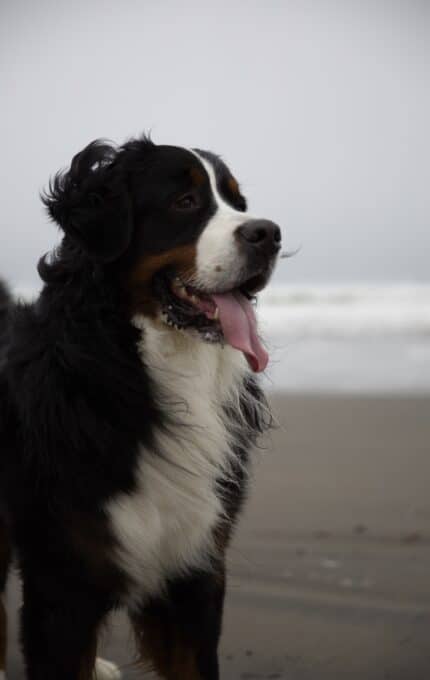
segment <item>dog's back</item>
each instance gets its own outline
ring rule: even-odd
[[[10,558],[10,553],[9,542],[5,523],[2,519],[2,503],[0,497],[0,680],[4,678],[5,661],[6,651],[6,618],[3,600],[3,593],[5,586]],[[8,317],[12,304],[12,299],[8,289],[4,283],[0,280],[0,395],[1,393],[1,374],[6,346],[6,341]],[[2,414],[0,410],[0,431],[1,427]]]
[[[6,329],[7,323],[7,319],[11,306],[11,296],[5,284],[0,280],[0,346],[4,346],[4,334]]]

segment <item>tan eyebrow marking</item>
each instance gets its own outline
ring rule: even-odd
[[[196,166],[192,166],[190,170],[190,175],[193,182],[196,186],[200,186],[204,183],[205,179],[205,173],[201,169]]]
[[[235,178],[231,176],[229,178],[227,183],[229,188],[232,192],[234,194],[239,195],[240,193],[239,187],[238,183]]]

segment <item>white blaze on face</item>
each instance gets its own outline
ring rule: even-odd
[[[193,151],[204,167],[209,177],[212,192],[216,207],[216,212],[209,220],[197,243],[196,272],[196,285],[205,289],[211,289],[230,290],[239,278],[240,270],[246,266],[245,256],[241,252],[235,234],[237,228],[251,218],[248,213],[236,210],[225,201],[220,194],[217,187],[215,172],[210,162],[197,153]]]

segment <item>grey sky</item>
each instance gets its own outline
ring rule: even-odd
[[[425,0],[384,0],[204,1],[125,0],[121,2],[45,0],[3,0],[0,11],[1,127],[1,236],[0,271],[17,284],[36,284],[35,260],[55,242],[56,232],[43,213],[37,194],[54,171],[68,164],[75,153],[93,138],[104,136],[118,141],[150,128],[155,142],[204,147],[220,152],[230,164],[248,196],[252,213],[277,219],[283,227],[286,248],[302,245],[301,255],[284,263],[278,281],[429,280],[430,228],[429,160],[430,156],[430,3]]]

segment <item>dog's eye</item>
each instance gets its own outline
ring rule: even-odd
[[[198,207],[198,202],[197,197],[193,194],[185,194],[178,198],[174,203],[174,207],[178,210],[186,211],[194,209]]]

